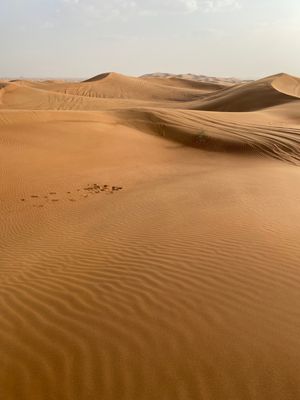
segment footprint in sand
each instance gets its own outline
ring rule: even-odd
[[[89,184],[85,187],[81,189],[79,188],[75,191],[79,192],[82,190],[88,191],[88,194],[81,194],[80,198],[81,197],[84,198],[88,198],[90,193],[91,194],[98,194],[102,192],[105,192],[105,194],[114,194],[115,191],[119,191],[123,189],[123,187],[119,186],[110,186],[106,184],[102,186],[96,183],[92,184]],[[47,193],[49,194],[41,197],[47,202],[51,201],[52,202],[57,202],[61,200],[59,199],[51,198],[51,196],[49,200],[49,195],[57,195],[57,192],[52,192]],[[31,195],[29,196],[33,199],[38,199],[40,196],[38,195]],[[34,204],[33,207],[37,207],[40,208],[44,207],[44,205],[40,205]],[[72,198],[68,198],[69,201],[73,202],[77,201],[76,199]],[[20,201],[25,202],[26,200],[25,198],[21,198]],[[67,193],[69,195],[73,192],[69,191]]]

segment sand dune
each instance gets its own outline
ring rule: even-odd
[[[103,74],[102,78],[92,78],[92,81],[82,82],[71,82],[56,83],[50,82],[18,81],[10,83],[4,91],[4,95],[2,108],[7,109],[31,109],[42,110],[46,109],[61,110],[92,110],[113,109],[144,106],[159,107],[169,106],[172,107],[180,107],[181,103],[186,101],[190,101],[201,98],[208,90],[200,91],[194,88],[187,89],[175,86],[171,88],[163,84],[156,84],[150,83],[143,79],[127,77],[113,73]]]
[[[6,86],[6,83],[5,82],[1,82],[0,80],[0,106],[2,103],[2,97],[4,93],[4,90]]]
[[[164,85],[157,83],[150,83],[145,79],[130,77],[115,73],[105,73],[80,83],[74,83],[50,86],[51,90],[62,92],[68,94],[92,97],[102,98],[150,100],[165,100],[182,101],[194,99],[200,95],[194,90],[187,91],[186,88],[174,87],[172,91]]]
[[[151,77],[144,77],[143,79],[149,82],[156,83],[160,85],[165,85],[173,87],[177,87],[189,89],[196,89],[199,91],[208,92],[212,92],[221,89],[227,88],[232,85],[225,84],[222,82],[212,82],[200,81],[175,77],[164,78],[160,77],[155,77],[149,76]]]
[[[282,93],[293,97],[300,98],[300,79],[286,74],[278,74],[274,80],[273,78],[271,85],[277,90]]]
[[[250,81],[248,80],[242,80],[232,77],[227,78],[221,77],[215,77],[203,75],[187,73],[188,74],[180,74],[160,73],[152,73],[150,74],[146,74],[140,77],[143,78],[151,78],[149,79],[156,78],[162,78],[166,80],[171,79],[178,79],[201,82],[204,83],[212,83],[226,85],[230,85],[240,83],[245,83]]]
[[[278,122],[275,126],[270,124],[272,113],[270,112],[265,115],[261,112],[252,113],[250,122],[248,113],[215,113],[175,110],[155,110],[147,111],[134,110],[118,113],[124,124],[137,127],[138,129],[168,138],[182,143],[186,145],[194,146],[209,151],[251,153],[263,154],[299,165],[300,159],[300,128],[299,124],[291,124],[288,128],[285,121]],[[299,107],[298,109],[298,119],[299,117]]]
[[[300,98],[299,85],[300,79],[284,74],[280,74],[256,81],[240,85],[212,94],[203,100],[197,101],[187,105],[187,108],[193,109],[215,111],[229,111],[227,112],[253,111],[290,102]]]
[[[299,79],[282,74],[255,82],[234,84],[228,88],[209,83],[187,82],[182,78],[132,78],[109,73],[81,82],[0,81],[0,302],[0,397],[6,400],[88,400],[92,399],[115,400],[188,400],[193,399],[216,400],[294,400],[300,398],[299,370],[300,304],[299,247],[300,195],[299,185],[300,139],[300,116]]]
[[[0,102],[0,109],[25,110],[68,110],[72,111],[81,110],[90,110],[99,111],[105,109],[116,109],[132,107],[147,106],[155,107],[159,106],[162,107],[167,105],[171,107],[174,102],[176,107],[176,102],[158,101],[151,101],[136,99],[125,99],[121,97],[115,98],[104,98],[91,96],[91,93],[79,92],[71,86],[70,92],[68,94],[64,84],[55,85],[32,82],[28,82],[25,86],[13,83],[9,84],[2,91],[2,105]],[[67,83],[67,88],[71,85]]]

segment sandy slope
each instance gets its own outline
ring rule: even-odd
[[[161,85],[165,85],[169,86],[190,89],[196,89],[203,92],[210,92],[225,88],[232,85],[232,84],[229,85],[219,81],[218,82],[214,82],[198,81],[189,79],[174,77],[165,78],[161,77],[155,77],[149,76],[151,77],[147,77],[141,78],[149,82],[154,83]]]
[[[188,105],[187,108],[192,109],[215,111],[224,111],[235,112],[260,110],[264,108],[286,103],[288,103],[296,99],[300,99],[299,84],[300,79],[284,74],[280,74],[252,82],[239,85],[219,91],[208,96],[203,100],[197,100]]]
[[[67,84],[63,84],[50,86],[52,90],[69,94],[97,98],[131,99],[146,100],[182,101],[186,100],[197,99],[199,95],[198,91],[192,90],[196,88],[192,87],[187,90],[176,85],[173,86],[172,90],[159,82],[150,82],[144,79],[132,77],[128,77],[120,74],[112,73],[105,74],[102,74],[83,82]]]
[[[147,78],[128,78],[114,74],[83,83],[45,82],[7,82],[0,84],[0,299],[0,397],[6,400],[93,400],[203,399],[208,400],[294,400],[300,398],[299,369],[300,306],[299,243],[300,216],[299,161],[300,108],[299,79],[283,75],[212,92],[190,87],[183,82],[168,84],[153,82]],[[194,109],[195,103],[214,102],[216,109],[210,111]],[[228,112],[218,111],[221,104]],[[102,83],[108,78],[114,82]]]

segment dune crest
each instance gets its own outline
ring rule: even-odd
[[[294,101],[295,100],[299,100],[299,79],[288,75],[277,75],[265,78],[260,80],[248,83],[237,85],[219,92],[210,95],[203,99],[194,101],[187,105],[187,108],[200,110],[234,112],[247,112],[254,111]]]
[[[279,74],[271,83],[274,88],[280,92],[288,95],[292,97],[299,98],[300,100],[300,78],[295,77],[287,74]]]
[[[114,79],[115,78],[121,77],[121,74],[119,74],[112,72],[106,72],[108,73],[103,73],[95,76],[86,80],[82,81],[85,83],[91,82],[95,82],[108,78]]]

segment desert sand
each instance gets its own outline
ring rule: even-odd
[[[156,75],[135,78],[107,72],[83,82],[41,81],[0,81],[0,302],[0,398],[7,400],[292,400],[300,398],[300,132],[300,79],[282,74],[251,82],[216,79],[195,79],[189,76]]]

